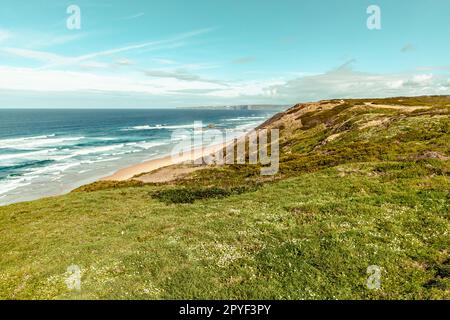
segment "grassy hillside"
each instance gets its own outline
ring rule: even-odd
[[[411,98],[329,101],[297,105],[267,122],[263,127],[280,129],[281,162],[279,175],[261,178],[257,166],[233,165],[196,171],[181,180],[164,184],[145,184],[134,181],[118,183],[102,182],[83,187],[68,195],[31,202],[0,207],[0,299],[44,298],[49,299],[176,299],[180,298],[285,299],[450,299],[450,232],[449,195],[450,97],[423,97]],[[81,292],[70,292],[64,283],[67,266],[79,265],[82,272]],[[382,267],[380,290],[367,289],[367,268],[370,264]]]

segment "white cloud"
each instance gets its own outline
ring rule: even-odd
[[[160,78],[172,78],[181,80],[186,81],[193,81],[208,82],[222,84],[225,82],[214,79],[204,77],[193,72],[194,71],[205,69],[207,69],[210,67],[200,65],[190,64],[186,64],[184,65],[180,65],[175,68],[168,68],[150,69],[142,70],[145,75],[149,77]]]
[[[211,28],[207,28],[184,33],[183,33],[167,39],[147,42],[143,43],[130,45],[101,51],[94,52],[87,54],[73,57],[54,54],[49,52],[16,48],[9,48],[3,49],[3,51],[12,55],[44,62],[47,63],[40,69],[52,69],[77,65],[85,61],[91,61],[96,59],[113,55],[120,53],[141,49],[152,50],[157,50],[167,48],[173,48],[184,44],[183,40],[191,38],[211,31]]]
[[[430,71],[450,71],[450,65],[444,65],[442,66],[422,66],[417,68],[418,71],[425,71],[423,72]]]
[[[169,59],[159,58],[153,58],[152,61],[158,64],[164,66],[165,70],[170,70],[174,68],[189,70],[202,70],[219,68],[222,65],[215,63],[184,63],[177,61]]]
[[[8,39],[12,37],[12,35],[9,31],[5,30],[1,30],[0,28],[0,43],[3,42]]]
[[[35,60],[46,63],[57,63],[59,62],[66,61],[67,57],[65,57],[55,54],[49,52],[33,50],[24,49],[16,48],[11,48],[7,47],[7,48],[0,49],[4,52],[14,56]]]
[[[437,83],[433,83],[432,78],[433,80],[433,75],[431,74],[417,74],[408,79],[403,83],[403,87],[413,87],[418,88],[433,85],[437,85]]]
[[[169,59],[155,58],[151,60],[159,64],[166,65],[170,65],[177,64],[177,62]]]
[[[33,35],[33,40],[30,41],[28,36],[27,42],[28,40],[27,47],[32,48],[42,48],[65,44],[82,39],[87,35],[82,33],[76,33],[78,34],[57,35],[47,34],[43,34]]]
[[[388,89],[398,89],[402,87],[404,83],[404,81],[402,80],[392,80],[387,82],[386,81],[386,85]]]
[[[433,75],[431,74],[419,74],[421,75],[416,75],[413,77],[413,81],[419,83],[426,82],[432,79],[433,77]]]
[[[217,90],[207,93],[206,95],[210,96],[226,98],[259,97],[260,98],[271,98],[277,95],[277,86],[283,86],[286,82],[279,80],[267,80],[265,81],[252,81],[234,82],[232,81],[227,83],[227,87],[222,89]]]
[[[152,69],[154,70],[145,70],[144,73],[146,76],[156,78],[172,78],[181,80],[186,81],[199,81],[210,82],[210,80],[203,79],[199,76],[182,69],[170,70]]]
[[[102,69],[110,67],[110,64],[106,63],[99,62],[95,61],[87,61],[82,63],[81,62],[80,67],[81,67],[85,69]]]
[[[134,15],[127,16],[119,20],[131,20],[139,18],[144,16],[146,14],[143,12],[139,12],[141,13],[132,14]]]
[[[301,76],[290,80],[274,79],[255,81],[215,81],[209,80],[183,70],[173,71],[147,70],[147,76],[142,73],[138,73],[114,75],[102,75],[86,72],[80,72],[8,67],[2,66],[0,70],[0,91],[19,92],[35,92],[68,94],[72,93],[82,96],[95,92],[100,93],[106,93],[105,98],[119,94],[125,94],[131,97],[144,96],[165,101],[176,98],[198,104],[210,103],[212,101],[226,103],[293,103],[301,101],[310,101],[333,98],[364,98],[409,95],[442,94],[450,94],[450,80],[448,76],[442,76],[427,74],[373,74],[354,71],[349,68],[339,68],[323,74]],[[87,68],[103,67],[93,62],[87,63]]]
[[[46,68],[59,67],[76,63],[87,60],[90,60],[101,57],[115,55],[113,54],[121,53],[134,50],[148,48],[158,49],[163,48],[166,46],[178,45],[180,41],[200,35],[211,31],[211,28],[207,28],[181,34],[165,40],[152,41],[139,44],[132,45],[110,49],[108,50],[100,51],[80,56],[67,59],[66,62],[53,64],[43,67]]]
[[[131,60],[126,58],[121,58],[117,60],[114,62],[118,65],[125,66],[133,65],[135,63]]]
[[[340,68],[318,75],[300,77],[292,79],[281,85],[277,85],[272,88],[276,90],[277,97],[282,100],[293,101],[311,101],[323,99],[340,98],[365,98],[376,97],[399,96],[403,95],[407,96],[437,94],[449,93],[450,89],[445,86],[447,77],[428,74],[413,74],[409,73],[393,74],[379,74],[360,72],[353,70],[350,65],[346,65],[345,68]]]
[[[85,95],[93,92],[110,95],[123,94],[134,96],[159,97],[170,99],[175,97],[187,101],[198,101],[199,104],[216,99],[225,103],[291,103],[332,98],[382,97],[389,96],[450,93],[450,80],[447,73],[450,69],[440,68],[441,73],[432,74],[432,69],[418,69],[413,73],[391,74],[378,74],[355,71],[352,66],[355,60],[351,60],[336,69],[320,74],[304,73],[292,71],[280,79],[268,74],[263,75],[255,73],[247,78],[257,78],[262,80],[231,81],[230,79],[211,79],[206,72],[201,71],[220,67],[220,64],[204,63],[185,63],[163,58],[150,58],[160,68],[121,68],[117,66],[128,66],[138,63],[125,58],[118,58],[124,53],[135,50],[139,52],[172,48],[184,45],[185,40],[210,31],[213,29],[203,29],[181,34],[165,39],[129,45],[93,52],[78,56],[64,56],[51,52],[9,47],[0,48],[2,52],[13,56],[40,62],[42,66],[36,69],[0,66],[0,91],[17,92],[58,93],[62,95],[66,93]],[[249,63],[254,61],[254,57],[242,57],[233,63]],[[11,33],[0,30],[0,42],[9,38]],[[75,39],[69,37],[53,40],[57,42],[71,41]],[[88,71],[96,69],[97,73]]]
[[[210,90],[223,88],[221,85],[200,81],[185,81],[173,78],[163,78],[153,79],[144,77],[140,78],[129,75],[112,76],[100,75],[84,72],[76,72],[52,70],[39,70],[27,68],[4,67],[0,67],[0,90],[19,90],[24,91],[55,92],[88,92],[92,91],[115,92],[142,93],[153,95],[163,95],[175,92],[179,90]]]
[[[32,30],[23,30],[21,31],[15,30],[14,33],[8,30],[4,30],[0,29],[0,43],[5,42],[10,39],[15,41],[11,41],[17,48],[33,50],[41,50],[44,48],[59,46],[82,39],[89,35],[91,33],[84,32],[56,34],[56,33],[47,32]]]

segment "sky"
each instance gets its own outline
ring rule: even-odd
[[[249,104],[288,104],[334,98],[352,98],[439,94],[450,94],[450,0],[263,0],[130,0],[126,1],[98,0],[32,0],[2,0],[0,6],[0,108],[149,108]],[[380,10],[380,29],[369,29],[366,21],[374,15],[366,9],[375,4]],[[70,10],[74,5],[79,11]]]

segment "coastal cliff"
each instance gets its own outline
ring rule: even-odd
[[[147,173],[148,180],[137,178],[122,182],[102,181],[82,187],[67,195],[0,207],[0,246],[3,250],[0,266],[0,299],[42,298],[129,299],[348,299],[447,298],[450,287],[449,269],[450,261],[448,231],[450,227],[448,194],[450,129],[450,96],[377,99],[342,99],[298,104],[266,121],[260,128],[279,129],[280,163],[279,172],[273,176],[261,176],[258,165],[195,166],[195,170],[176,169],[183,173],[167,181],[150,179],[155,172]],[[65,285],[66,269],[76,264],[82,272],[81,292],[71,292]],[[376,265],[382,270],[381,289],[371,290],[366,287],[368,267]]]

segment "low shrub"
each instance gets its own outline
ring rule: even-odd
[[[72,191],[73,192],[93,192],[103,190],[119,189],[124,188],[137,187],[141,187],[145,185],[143,182],[135,180],[128,180],[126,181],[99,181],[86,185],[80,187]]]
[[[191,204],[198,200],[202,200],[209,199],[213,198],[218,199],[240,194],[247,192],[255,191],[258,187],[258,185],[252,185],[248,186],[240,186],[231,188],[209,187],[197,187],[193,188],[189,187],[178,188],[174,188],[157,191],[150,194],[152,198],[160,199],[159,200],[168,204],[172,203],[175,204]]]

